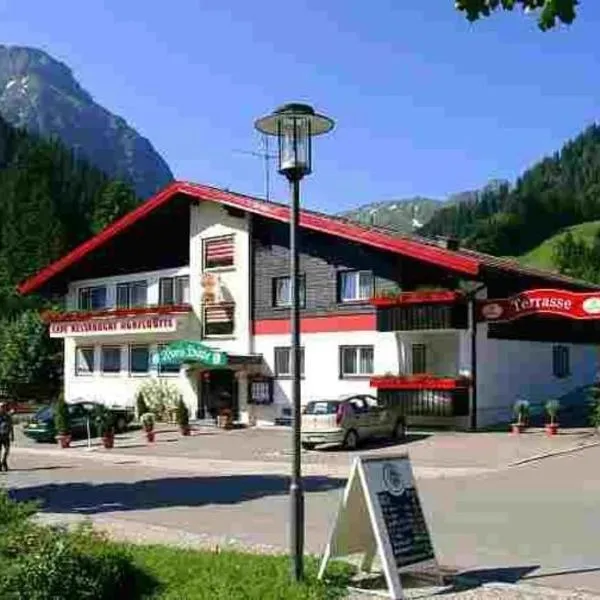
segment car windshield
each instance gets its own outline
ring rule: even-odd
[[[322,401],[312,401],[307,404],[303,414],[312,415],[325,415],[337,413],[336,412],[340,402],[334,401],[324,400]]]
[[[38,420],[42,421],[52,419],[53,417],[52,406],[48,406],[41,409],[36,413],[35,418]]]

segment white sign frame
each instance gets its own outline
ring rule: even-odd
[[[417,489],[408,454],[403,453],[395,455],[366,457],[358,456],[354,461],[329,539],[323,555],[318,575],[319,579],[323,579],[329,559],[357,554],[362,554],[361,572],[370,572],[375,556],[379,557],[388,588],[390,600],[405,600],[399,574],[410,571],[434,571],[441,585],[443,583],[435,553],[433,559],[411,564],[401,568],[397,566],[383,514],[377,498],[373,470],[378,463],[393,463],[400,464],[405,477],[404,487]],[[431,542],[429,529],[426,530]]]

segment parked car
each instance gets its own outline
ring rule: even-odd
[[[88,419],[90,423],[92,437],[96,435],[94,420],[94,415],[97,410],[105,405],[95,402],[82,400],[66,404],[68,407],[71,435],[75,438],[87,437]],[[54,442],[56,434],[54,419],[54,406],[50,405],[39,410],[24,427],[23,431],[26,436],[38,442]],[[114,414],[115,431],[120,432],[126,431],[134,416],[134,409],[113,407],[106,407]]]
[[[370,438],[385,438],[402,439],[406,432],[406,422],[404,417],[398,409],[380,406],[374,396],[365,394],[346,396],[335,399],[314,400],[307,403],[302,415],[302,424],[301,441],[304,448],[310,449],[321,444],[331,444],[342,445],[348,449],[355,449],[360,442]]]

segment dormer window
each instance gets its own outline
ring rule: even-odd
[[[227,235],[218,237],[203,239],[203,270],[214,270],[234,267],[234,262],[235,248],[233,235]]]

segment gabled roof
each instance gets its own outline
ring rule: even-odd
[[[482,266],[498,269],[502,271],[541,278],[554,282],[593,288],[597,286],[548,272],[525,268],[514,262],[466,250],[450,250],[439,246],[436,242],[415,236],[403,235],[382,228],[366,226],[345,219],[303,209],[300,214],[300,226],[306,229],[326,233],[336,237],[439,266],[466,275],[477,276]],[[183,194],[199,201],[210,201],[281,222],[288,222],[290,212],[288,206],[208,186],[186,182],[174,182],[164,189],[61,258],[17,286],[21,294],[32,293],[52,279],[144,218],[179,195]]]

